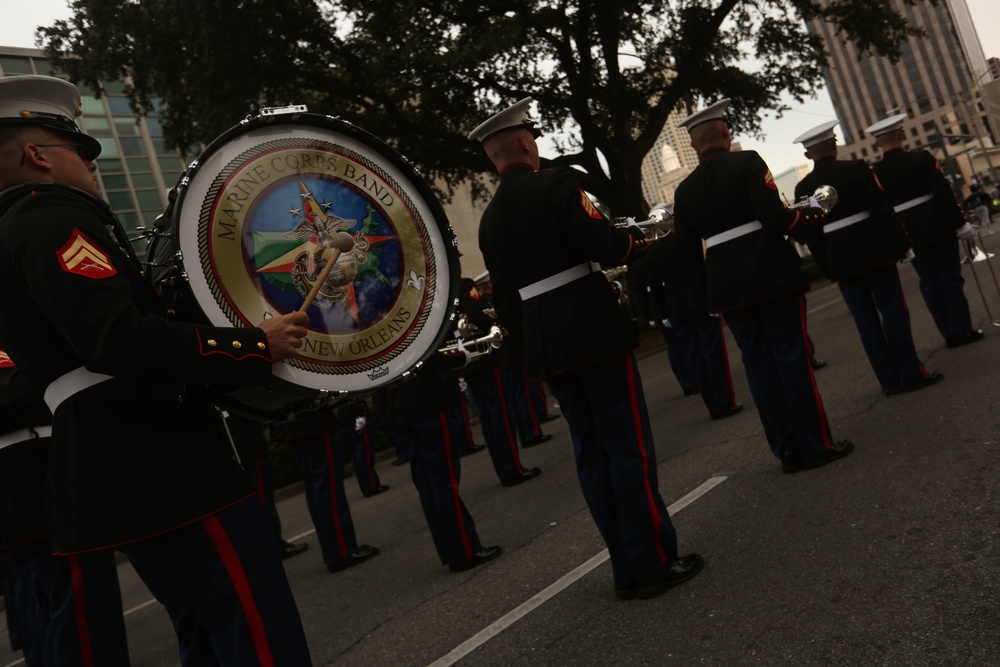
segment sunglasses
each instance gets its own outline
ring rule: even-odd
[[[47,144],[34,144],[38,147],[70,147],[74,149],[78,155],[85,163],[90,161],[84,152],[85,144],[81,143],[49,143]],[[25,157],[22,153],[20,164],[23,166],[25,161]]]

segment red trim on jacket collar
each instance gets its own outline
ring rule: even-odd
[[[722,146],[711,146],[699,154],[699,161],[704,162],[721,154],[730,152],[728,147]]]
[[[519,163],[515,163],[510,165],[509,165],[503,170],[499,172],[501,175],[509,171],[516,169],[526,169],[530,171],[535,171],[534,166],[529,164]]]

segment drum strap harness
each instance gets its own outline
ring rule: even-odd
[[[35,439],[50,437],[52,432],[52,426],[36,426],[22,429],[0,436],[0,449],[25,442]]]
[[[44,399],[50,410],[54,414],[61,403],[75,394],[95,385],[113,378],[112,376],[92,372],[81,366],[61,376],[48,385],[44,394]]]
[[[518,290],[521,300],[526,301],[563,286],[569,283],[601,270],[599,264],[592,262],[585,262],[570,268],[526,286]]]
[[[707,238],[705,242],[706,249],[718,245],[722,244],[748,234],[762,229],[762,225],[759,221],[756,220],[748,222],[726,231]]]

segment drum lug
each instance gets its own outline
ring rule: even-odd
[[[289,105],[281,107],[266,107],[259,109],[260,116],[270,116],[287,114],[304,113],[308,112],[308,109],[306,105]],[[248,119],[242,122],[248,122]]]

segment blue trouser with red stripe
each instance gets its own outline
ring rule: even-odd
[[[659,492],[655,450],[641,381],[633,355],[629,355],[581,367],[546,379],[570,428],[575,453],[578,476],[587,505],[609,550],[616,589],[631,588],[660,569],[663,564],[678,558],[676,533]]]
[[[267,517],[279,554],[283,548],[284,544],[280,519],[276,506],[274,496],[273,468],[269,454],[264,454],[241,461],[249,480],[254,487],[257,498]]]
[[[786,453],[803,461],[819,458],[833,443],[824,407],[815,381],[808,351],[804,298],[800,293],[788,295],[744,309],[725,313],[725,319],[741,352],[749,386],[768,442],[773,454],[780,459]]]
[[[465,379],[474,396],[479,409],[480,425],[496,472],[501,482],[515,479],[521,475],[523,468],[520,460],[513,412],[515,408],[508,399],[510,394],[505,388],[505,369],[494,367],[466,374]]]
[[[920,279],[920,291],[936,325],[942,336],[947,340],[972,330],[972,324],[969,305],[964,293],[964,279],[962,272],[958,238],[953,238],[929,247],[914,249],[915,255],[912,264]]]
[[[354,470],[362,495],[368,497],[374,494],[381,486],[380,479],[375,468],[374,439],[370,426],[366,423],[360,430],[356,429],[351,432],[352,450],[352,459]]]
[[[878,381],[884,391],[888,393],[896,392],[902,387],[918,382],[928,375],[917,355],[913,339],[907,306],[896,266],[894,264],[859,276],[839,281],[838,286],[855,321],[863,347]]]
[[[718,411],[733,405],[735,401],[735,397],[724,337],[722,331],[721,318],[711,316],[706,312],[700,311],[691,314],[670,318],[681,353],[689,362],[689,367],[695,379],[695,383],[710,414],[714,415]]]
[[[186,666],[219,665],[226,667],[309,666],[311,661],[298,610],[270,532],[265,528],[267,520],[257,498],[248,498],[196,522],[153,537],[120,547],[149,589],[167,609],[180,639],[182,664]]]
[[[15,599],[7,600],[8,613],[14,612],[10,607],[16,604],[23,644],[22,648],[26,664],[74,667],[105,666],[116,667],[130,665],[117,571],[113,552],[109,550],[68,556],[53,556],[50,540],[41,539],[4,554],[1,561],[5,577],[17,580],[18,594]]]
[[[345,454],[342,439],[338,432],[330,430],[324,432],[290,440],[291,447],[302,471],[307,506],[315,528],[324,563],[331,565],[356,553],[358,548],[354,525],[347,499],[344,481]]]
[[[472,518],[459,494],[460,472],[459,453],[455,451],[447,426],[446,411],[442,410],[429,416],[415,420],[399,429],[400,435],[409,441],[411,454],[411,476],[418,493],[424,515],[436,549],[442,562],[447,565],[459,565],[471,559],[482,547]]]
[[[519,438],[522,445],[527,439],[540,437],[542,433],[539,419],[541,415],[537,413],[531,402],[530,389],[526,369],[522,366],[502,368],[504,376],[504,385],[508,392],[508,399],[515,405],[514,414]]]

